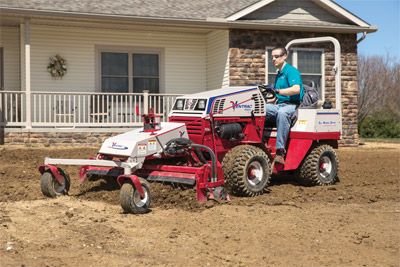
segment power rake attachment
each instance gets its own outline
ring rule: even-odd
[[[160,123],[158,117],[152,113],[143,116],[144,128],[137,129],[106,139],[102,145],[95,159],[67,159],[45,158],[44,164],[39,167],[41,175],[41,189],[43,194],[48,197],[55,197],[69,193],[70,179],[68,175],[59,165],[75,165],[80,166],[80,182],[84,182],[88,178],[95,176],[115,179],[120,186],[120,204],[125,212],[137,214],[147,213],[150,209],[151,201],[150,182],[159,182],[183,185],[196,188],[196,197],[199,202],[204,202],[209,199],[220,200],[225,200],[229,198],[223,187],[224,182],[222,168],[214,153],[209,147],[193,143],[188,137],[185,124],[176,122]]]

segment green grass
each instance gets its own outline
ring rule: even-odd
[[[374,142],[389,143],[400,143],[400,138],[360,138],[360,143],[370,142]]]

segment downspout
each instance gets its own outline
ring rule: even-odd
[[[363,35],[357,40],[357,44],[361,43],[366,37],[367,33],[368,32],[363,32]]]
[[[25,85],[26,107],[26,129],[30,129],[32,128],[31,107],[31,82],[30,55],[30,20],[29,18],[25,18],[24,23],[24,34],[25,56]]]

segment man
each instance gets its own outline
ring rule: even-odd
[[[285,160],[284,160],[286,152],[285,147],[291,124],[291,119],[304,94],[304,91],[300,72],[297,69],[286,62],[287,56],[287,50],[283,47],[276,47],[271,51],[272,61],[278,71],[275,80],[275,87],[277,95],[277,100],[276,104],[266,104],[267,118],[272,118],[276,119],[277,134],[276,139],[276,156],[274,160],[274,163],[285,164]]]

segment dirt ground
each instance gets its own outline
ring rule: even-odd
[[[46,156],[68,158],[87,158],[94,155],[96,148],[64,149],[14,147],[6,146],[0,147],[0,266],[400,266],[400,176],[400,144],[367,144],[356,148],[342,148],[338,150],[340,162],[340,183],[326,187],[301,187],[290,177],[274,177],[269,193],[253,198],[241,198],[233,197],[231,202],[223,204],[209,203],[201,206],[195,201],[194,190],[183,191],[159,184],[152,184],[151,191],[153,195],[152,210],[148,215],[135,215],[123,214],[118,202],[119,191],[118,186],[102,181],[79,183],[76,167],[66,167],[72,178],[72,187],[69,195],[53,199],[45,199],[40,192],[38,167]]]

